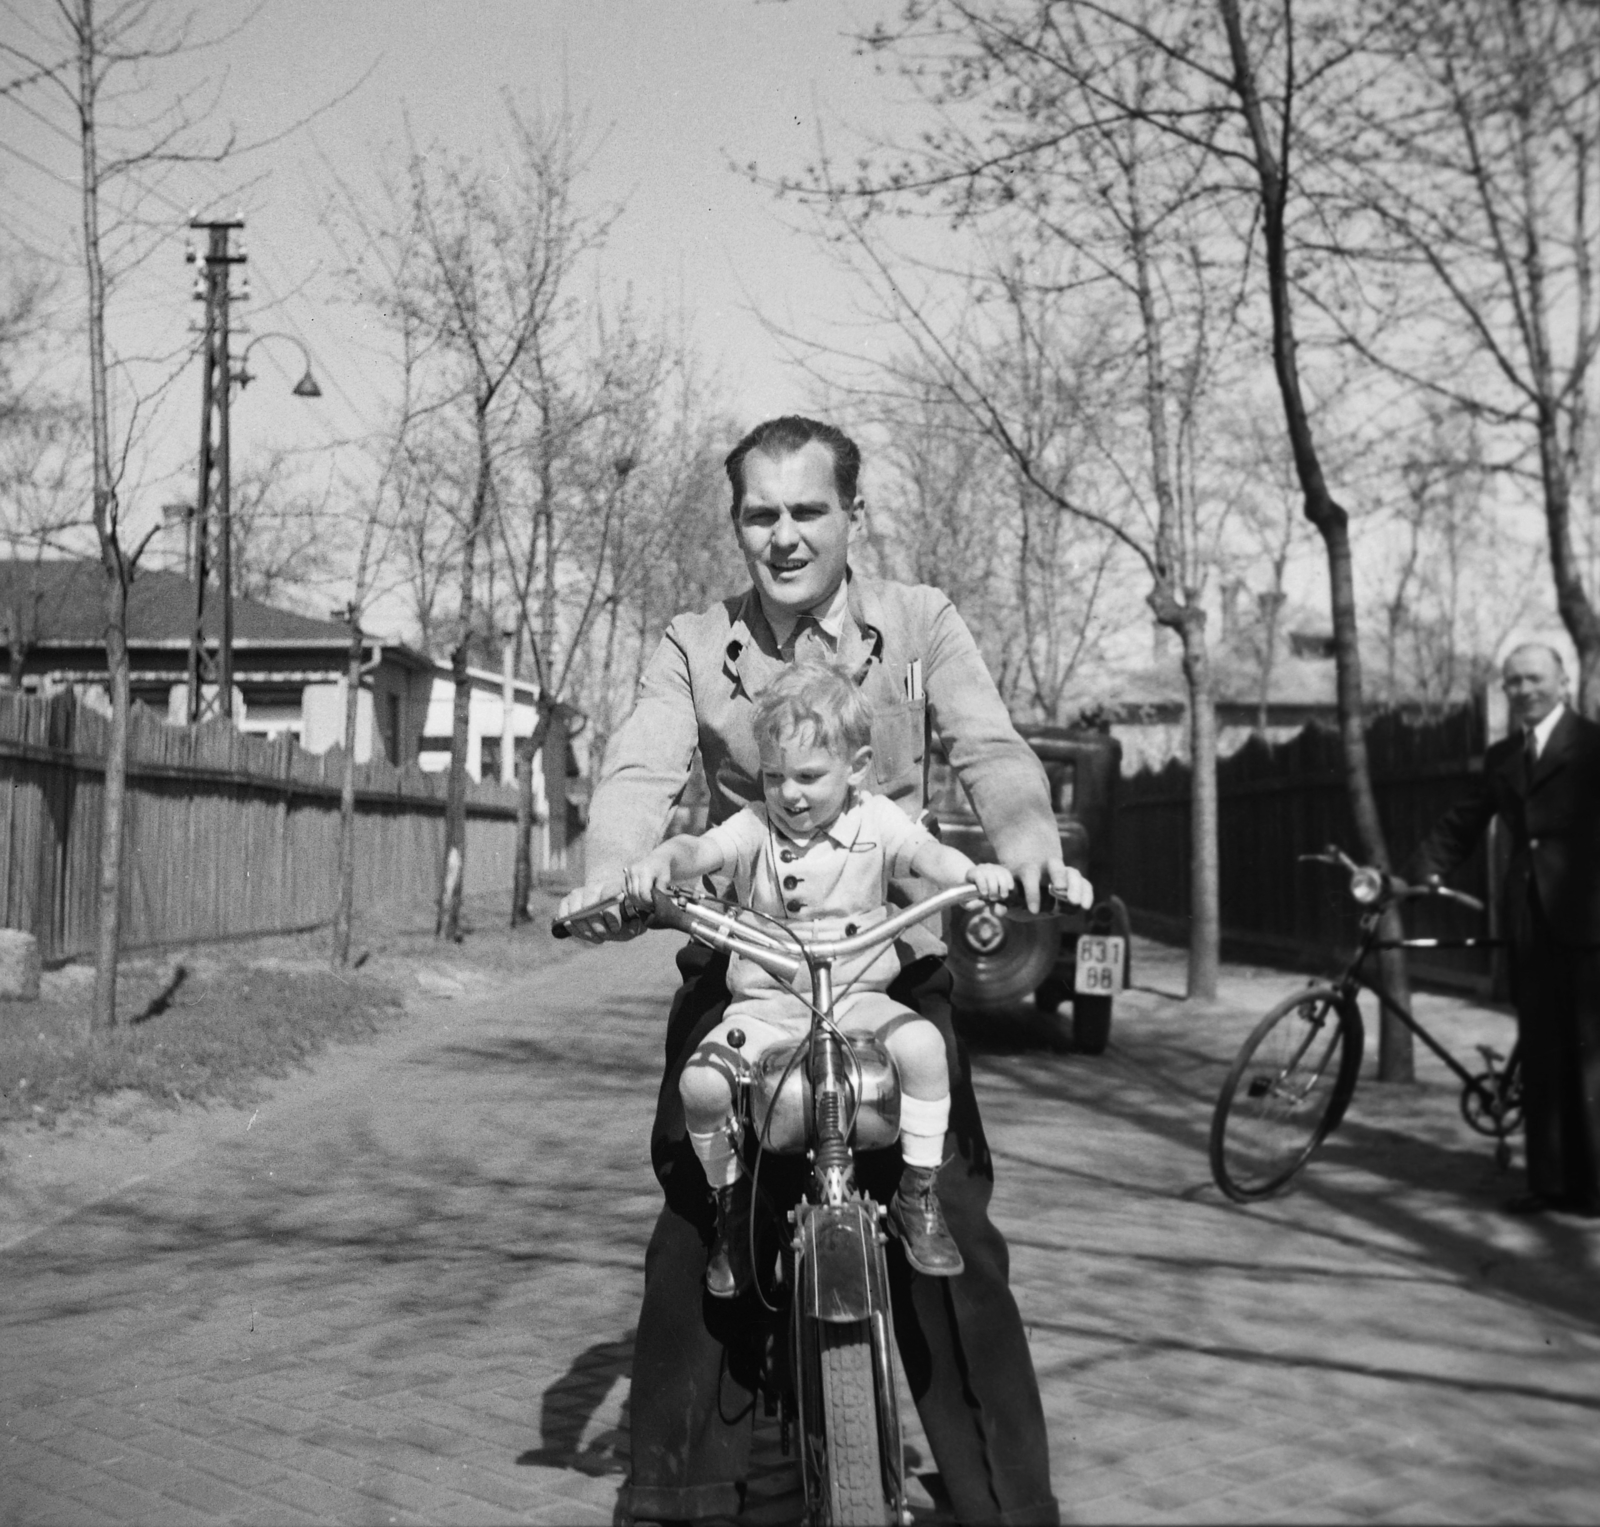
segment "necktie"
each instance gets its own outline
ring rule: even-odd
[[[795,662],[826,662],[831,656],[825,636],[818,622],[810,615],[801,618],[792,637],[792,654]]]
[[[1537,734],[1533,727],[1525,728],[1523,752],[1525,775],[1531,781],[1538,760],[1539,752]]]

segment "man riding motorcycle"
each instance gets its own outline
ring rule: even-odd
[[[757,427],[727,457],[733,524],[753,586],[704,612],[676,617],[644,672],[635,709],[610,743],[589,816],[586,884],[562,901],[561,917],[622,893],[624,868],[656,845],[698,750],[710,790],[712,826],[761,796],[760,754],[750,724],[754,703],[784,666],[811,656],[844,665],[872,709],[872,789],[914,816],[922,808],[923,760],[932,724],[1001,862],[1015,877],[1033,911],[1046,884],[1061,899],[1088,906],[1088,882],[1063,863],[1046,780],[1034,752],[1019,738],[965,623],[939,590],[855,576],[848,551],[861,520],[858,447],[838,429],[790,415]],[[1007,1284],[1008,1250],[986,1213],[994,1178],[965,1053],[952,1032],[942,946],[921,924],[902,941],[900,974],[888,995],[938,1025],[946,1041],[952,1103],[940,1197],[966,1270],[952,1280],[922,1278],[891,1257],[896,1332],[913,1397],[957,1518],[964,1523],[1056,1523],[1042,1406],[1019,1314]],[[678,1087],[683,1064],[727,1008],[726,958],[692,944],[677,956],[682,983],[672,1002],[651,1156],[666,1199],[651,1240],[632,1372],[630,1509],[635,1519],[688,1520],[735,1516],[742,1502],[757,1372],[740,1342],[739,1302],[702,1298],[715,1217],[704,1174],[688,1139]],[[574,925],[582,937],[627,935],[614,913]],[[892,889],[901,904],[916,898],[913,885]]]

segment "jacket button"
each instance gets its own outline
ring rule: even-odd
[[[782,885],[785,890],[793,890],[797,888],[799,884],[798,877],[791,875],[784,878]]]
[[[802,909],[802,903],[796,899],[791,899],[786,904],[787,910],[791,913],[799,913]]]
[[[793,862],[797,857],[795,853],[788,849],[783,849],[780,853],[780,857],[783,862],[788,863]]]
[[[1530,850],[1537,850],[1540,845],[1540,839],[1536,838],[1531,838],[1529,841],[1529,846]]]

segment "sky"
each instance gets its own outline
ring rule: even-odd
[[[222,165],[173,167],[138,210],[150,222],[142,253],[111,298],[111,339],[121,355],[165,356],[166,389],[150,406],[129,483],[148,516],[166,499],[193,497],[201,367],[183,356],[200,311],[183,258],[188,213],[243,215],[252,300],[240,309],[253,337],[286,333],[304,343],[325,396],[312,404],[289,395],[303,367],[293,344],[264,338],[249,357],[257,382],[235,397],[232,419],[235,463],[274,445],[313,450],[370,433],[379,422],[381,381],[363,315],[340,295],[338,252],[324,231],[337,182],[364,200],[407,143],[496,159],[506,95],[528,112],[568,105],[596,146],[578,193],[588,207],[623,207],[598,265],[603,292],[686,314],[690,333],[740,425],[808,405],[816,386],[762,322],[827,339],[855,301],[847,278],[794,222],[796,210],[730,166],[756,161],[765,175],[796,174],[826,138],[830,151],[853,151],[866,134],[910,134],[926,118],[901,83],[878,73],[850,35],[893,7],[870,0],[326,0],[265,0],[254,13],[234,0],[211,0],[195,11],[203,29],[246,23],[204,52],[148,74],[142,94],[107,103],[108,114],[149,110],[185,88],[243,143],[278,140]],[[31,256],[61,269],[61,301],[82,305],[76,145],[49,90],[0,93],[0,252],[8,262]],[[41,34],[54,8],[31,0],[0,2],[0,39],[43,58],[62,52],[59,38]]]

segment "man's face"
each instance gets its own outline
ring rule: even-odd
[[[778,456],[753,451],[742,463],[744,497],[735,521],[736,535],[758,593],[766,609],[798,614],[828,600],[845,577],[850,542],[859,514],[859,504],[842,505],[838,496],[832,452],[819,441],[810,441],[798,451]]]
[[[1525,727],[1537,725],[1562,701],[1564,677],[1561,667],[1549,651],[1537,646],[1514,651],[1504,663],[1502,685],[1507,696],[1512,720],[1515,725]]]
[[[871,760],[871,748],[863,748],[853,756],[823,747],[808,728],[761,746],[762,789],[770,817],[796,838],[804,838],[829,827],[846,807],[852,786],[861,787]]]

